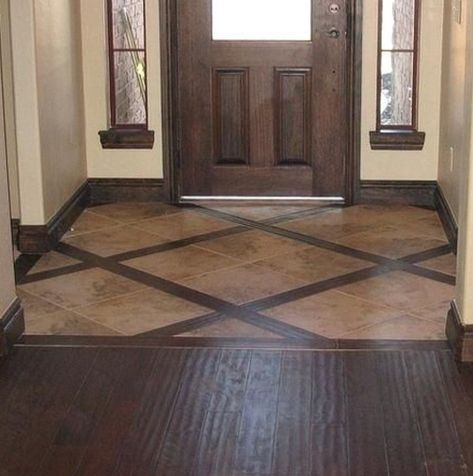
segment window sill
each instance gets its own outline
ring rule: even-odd
[[[111,129],[104,131],[99,131],[100,140],[103,149],[152,149],[154,145],[154,131],[143,129]]]
[[[422,150],[425,142],[425,133],[416,131],[390,130],[382,130],[380,131],[374,131],[370,132],[370,141],[371,149],[376,150],[389,150],[412,151]]]

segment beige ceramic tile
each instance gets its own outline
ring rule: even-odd
[[[308,282],[316,282],[332,278],[366,268],[373,266],[373,264],[344,255],[314,247],[299,250],[292,253],[281,255],[256,262],[255,264],[266,267]]]
[[[81,336],[107,336],[120,335],[119,333],[87,319],[73,312],[65,310],[53,313],[50,313],[34,319],[26,319],[26,329],[25,333],[28,335],[58,335]]]
[[[35,319],[39,317],[44,315],[54,313],[63,310],[62,308],[51,303],[45,300],[35,296],[19,288],[17,290],[17,294],[20,299],[22,303],[23,308],[25,312],[25,320]]]
[[[142,220],[150,219],[156,217],[179,213],[182,209],[167,204],[156,202],[148,203],[150,202],[142,203],[123,202],[97,206],[90,208],[92,212],[123,223],[133,223]]]
[[[235,216],[251,220],[255,220],[258,221],[282,216],[306,210],[319,208],[314,205],[287,206],[281,205],[251,205],[243,204],[239,205],[217,204],[207,203],[204,205],[208,208],[223,212]]]
[[[67,309],[71,309],[105,300],[121,295],[132,293],[140,290],[145,287],[140,284],[104,270],[95,268],[88,270],[82,271],[64,276],[49,279],[23,285],[20,286],[20,289]]]
[[[180,280],[225,268],[240,265],[240,261],[193,246],[186,247],[164,252],[154,254],[127,261],[126,264],[130,266],[160,277],[171,280]]]
[[[399,258],[441,246],[446,242],[433,238],[420,236],[407,231],[401,226],[386,226],[371,229],[370,231],[351,235],[341,239],[337,240],[339,244],[356,249],[391,258]]]
[[[297,250],[305,249],[310,245],[293,240],[259,231],[249,231],[240,234],[216,239],[200,243],[198,246],[205,249],[219,253],[247,262],[255,261],[277,255],[288,253]]]
[[[65,238],[76,236],[82,234],[100,230],[116,226],[121,224],[121,222],[116,220],[111,219],[93,212],[89,210],[85,210],[75,222],[72,226],[70,231],[66,233]]]
[[[243,321],[236,319],[229,319],[227,318],[217,322],[189,332],[180,335],[183,337],[217,338],[281,338],[281,336]]]
[[[289,324],[329,338],[337,338],[346,333],[362,327],[386,321],[402,314],[400,311],[343,294],[333,290],[302,299],[263,311],[263,314]]]
[[[428,236],[442,241],[446,241],[447,239],[446,235],[439,217],[436,212],[432,212],[432,214],[428,216],[412,221],[405,223],[398,223],[398,226],[403,227],[403,230],[414,233],[420,236]]]
[[[227,301],[240,304],[277,294],[292,289],[303,286],[304,282],[279,273],[276,273],[264,268],[250,264],[246,265],[222,270],[183,281],[184,285]]]
[[[445,327],[447,316],[451,306],[452,299],[449,299],[421,308],[414,309],[411,313],[416,317],[433,321],[440,323]]]
[[[126,335],[136,335],[203,315],[211,311],[206,308],[157,290],[148,289],[141,292],[78,309],[77,312],[103,325],[114,329]]]
[[[194,212],[188,211],[173,215],[144,221],[136,225],[139,228],[149,232],[171,240],[178,240],[230,228],[235,226],[234,224],[218,219]]]
[[[66,243],[98,255],[106,257],[126,252],[158,245],[167,241],[156,235],[131,226],[120,226],[96,232],[81,235],[66,239]]]
[[[456,256],[452,253],[449,254],[420,263],[419,262],[419,266],[444,273],[454,276],[456,275],[456,271],[457,263]]]
[[[339,291],[375,302],[410,312],[449,300],[452,300],[454,296],[454,287],[447,284],[441,283],[425,278],[413,275],[400,271],[396,271],[377,277],[368,279],[358,283],[352,284],[339,288]]]
[[[60,253],[53,251],[42,256],[32,269],[29,271],[28,275],[34,274],[61,268],[72,265],[81,263],[79,261],[74,259]]]
[[[404,315],[394,319],[349,333],[342,337],[346,339],[360,339],[403,340],[445,340],[445,328],[442,324],[416,318],[408,315]]]
[[[400,223],[406,223],[432,216],[433,212],[429,210],[411,207],[388,206],[372,205],[360,205],[346,208],[340,208],[331,212],[318,216],[289,221],[284,224],[278,225],[286,229],[321,238],[330,240],[339,239],[353,234],[365,232],[370,230],[374,227],[382,225],[397,225]]]
[[[374,222],[370,216],[366,217],[350,214],[344,209],[337,209],[337,210],[326,213],[319,216],[307,217],[301,219],[289,221],[285,223],[279,224],[277,226],[288,230],[303,234],[328,240],[333,240],[345,236],[368,230],[372,227]]]

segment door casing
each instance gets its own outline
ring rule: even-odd
[[[163,158],[165,197],[171,202],[178,202],[180,197],[179,188],[179,151],[180,147],[178,133],[179,127],[177,79],[178,75],[177,54],[177,21],[176,0],[160,0],[160,29],[161,63]],[[361,118],[362,62],[362,38],[363,0],[348,0],[349,13],[348,24],[347,84],[348,90],[347,99],[348,103],[347,112],[347,140],[346,163],[347,169],[345,190],[346,204],[351,205],[358,202],[360,187]]]

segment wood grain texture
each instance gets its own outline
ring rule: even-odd
[[[296,165],[304,165],[311,166],[311,141],[312,119],[311,115],[312,93],[312,68],[275,68],[275,82],[276,128],[275,132],[276,160],[277,165],[291,166]]]
[[[348,145],[348,131],[347,107],[349,90],[346,83],[349,62],[348,49],[349,38],[345,33],[348,29],[349,8],[344,0],[340,2],[341,12],[336,16],[329,12],[330,0],[313,0],[312,17],[312,41],[212,41],[211,0],[183,0],[174,11],[168,11],[174,18],[176,33],[176,62],[179,73],[175,79],[178,100],[175,125],[180,147],[179,157],[181,194],[185,196],[329,196],[344,197],[346,193],[346,153]],[[335,27],[341,34],[335,40],[327,32]]]
[[[211,476],[274,475],[415,475],[463,476],[470,473],[473,460],[471,445],[473,422],[473,374],[471,365],[456,365],[447,351],[400,352],[396,351],[329,352],[195,349],[145,349],[67,348],[20,348],[0,368],[0,455],[2,463],[0,474],[22,476],[31,474],[57,476],[77,474],[146,476],[193,475]]]
[[[248,68],[231,69],[215,68],[213,78],[213,105],[214,111],[213,120],[214,154],[215,163],[221,165],[240,165],[249,163],[249,134],[250,130],[249,117],[249,72]]]

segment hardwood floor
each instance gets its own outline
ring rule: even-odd
[[[473,367],[469,365],[456,366],[449,351],[437,350],[411,351],[293,351],[206,349],[63,347],[19,347],[0,366],[0,476],[85,475],[241,476],[246,475],[307,476],[311,475],[410,476],[434,475],[449,476],[473,474]]]

